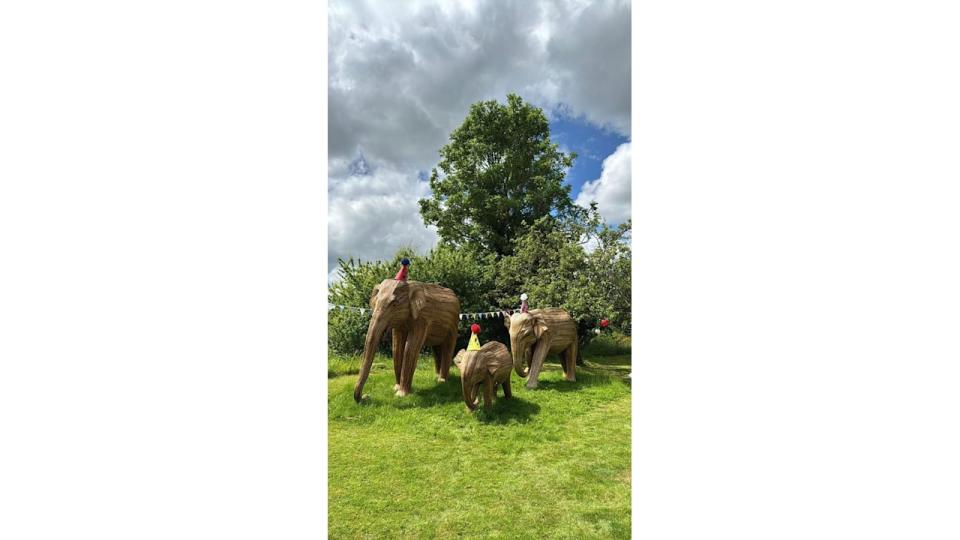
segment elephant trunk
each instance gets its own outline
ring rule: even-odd
[[[463,387],[463,393],[464,401],[468,409],[472,411],[476,409],[476,398],[474,390],[475,386],[471,383],[468,383],[464,378]]]
[[[378,344],[386,330],[386,325],[378,315],[375,313],[369,325],[365,340],[364,352],[358,380],[355,386],[354,395],[354,399],[358,404],[362,399],[362,395],[363,387],[369,375]]]
[[[476,409],[476,397],[474,379],[474,366],[471,359],[465,360],[462,366],[461,373],[462,394],[467,408],[472,411]]]
[[[525,364],[528,356],[527,351],[527,347],[520,346],[515,339],[511,339],[511,352],[513,359],[514,369],[518,376],[523,377],[527,377],[529,373],[529,366]]]

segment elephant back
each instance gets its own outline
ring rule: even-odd
[[[577,340],[577,324],[565,309],[552,307],[538,309],[529,310],[531,314],[538,316],[544,320],[548,325],[553,333],[553,341],[562,343]]]
[[[550,324],[561,324],[569,322],[575,325],[575,322],[565,309],[553,307],[549,307],[547,308],[533,309],[529,311],[531,315],[537,315]]]
[[[455,292],[450,289],[434,283],[415,282],[411,281],[421,287],[424,293],[425,300],[425,304],[433,313],[434,320],[448,323],[454,328],[458,326],[460,307],[459,300]]]
[[[499,369],[505,366],[509,369],[512,369],[513,360],[508,349],[504,344],[497,341],[489,341],[481,346],[480,353],[484,355],[487,360],[487,365]]]

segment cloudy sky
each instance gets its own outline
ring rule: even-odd
[[[430,194],[427,178],[451,132],[463,121],[471,103],[486,99],[504,100],[511,91],[544,109],[550,119],[551,137],[566,151],[576,151],[579,157],[567,176],[576,202],[586,205],[595,200],[603,217],[615,224],[630,217],[630,0],[460,1],[333,0],[329,8],[329,261],[332,274],[338,257],[368,260],[390,257],[400,247],[410,245],[423,251],[436,243],[435,231],[422,225],[416,200]]]

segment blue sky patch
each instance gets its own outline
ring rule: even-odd
[[[584,183],[599,178],[601,172],[603,160],[615,151],[619,145],[628,142],[627,138],[612,131],[605,130],[583,120],[564,116],[550,119],[551,140],[560,145],[562,150],[576,152],[578,156],[567,176],[566,181],[572,185],[571,195],[575,200]]]

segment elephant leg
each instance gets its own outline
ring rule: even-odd
[[[408,332],[402,367],[400,385],[397,395],[402,397],[412,392],[412,382],[420,351],[422,350],[427,335],[426,326],[424,325],[419,328],[415,327]]]
[[[484,397],[484,408],[489,410],[492,405],[492,401],[494,392],[494,384],[491,377],[488,376],[485,381],[483,399]]]
[[[540,339],[536,345],[532,357],[530,369],[526,386],[529,390],[538,387],[538,378],[541,371],[550,347],[550,343],[549,339]]]
[[[576,340],[574,340],[569,347],[565,350],[564,355],[565,360],[564,365],[564,369],[565,379],[568,381],[575,381],[575,369],[578,352],[578,344]]]
[[[439,345],[431,347],[434,357],[435,370],[435,374],[440,378],[442,359],[442,346]]]
[[[501,384],[504,394],[505,399],[512,399],[511,383],[509,378]]]
[[[393,364],[395,376],[394,392],[400,388],[402,364],[406,339],[406,332],[402,332],[395,329],[392,330],[392,348]]]
[[[450,338],[447,343],[442,346],[442,353],[440,361],[439,382],[443,382],[447,380],[455,351],[456,346],[457,332],[452,332]]]

